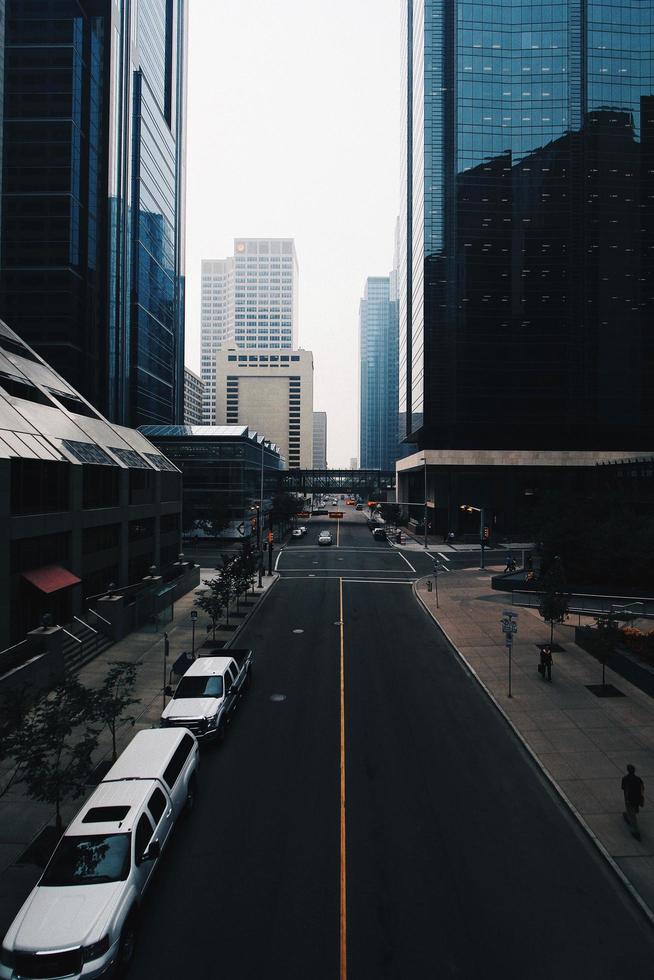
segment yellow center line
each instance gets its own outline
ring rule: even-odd
[[[346,811],[345,782],[345,726],[344,669],[344,622],[343,599],[343,579],[339,578],[340,607],[340,754],[340,980],[346,980],[347,974],[347,915],[346,892],[346,823],[345,819]]]

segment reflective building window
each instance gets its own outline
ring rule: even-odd
[[[400,409],[407,412],[407,434],[430,448],[567,449],[645,450],[654,424],[652,313],[652,169],[653,111],[652,0],[542,2],[518,0],[407,0],[404,19],[405,161],[400,280]]]

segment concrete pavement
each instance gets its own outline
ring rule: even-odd
[[[417,582],[416,593],[470,669],[494,699],[587,830],[647,908],[648,914],[654,914],[654,699],[608,669],[606,679],[625,696],[600,699],[587,688],[601,683],[601,664],[574,643],[574,626],[555,626],[554,639],[565,651],[553,654],[553,683],[544,682],[537,671],[539,652],[537,644],[549,642],[550,628],[534,610],[520,609],[512,657],[512,697],[508,698],[508,655],[500,625],[501,612],[507,605],[507,596],[490,590],[490,576],[502,568],[466,569],[439,578],[438,606],[435,591],[427,592],[427,577]],[[646,804],[639,817],[642,841],[635,841],[622,817],[624,808],[620,785],[627,763],[633,763],[645,783]]]

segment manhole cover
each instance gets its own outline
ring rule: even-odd
[[[277,693],[270,696],[270,700],[273,702],[282,702],[286,700],[286,695]]]
[[[303,634],[305,630],[297,628],[299,629],[294,629],[292,632],[295,634]]]

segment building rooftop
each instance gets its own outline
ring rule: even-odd
[[[245,425],[149,425],[141,426],[138,431],[148,438],[195,438],[230,439],[245,438],[260,445],[264,444],[272,451],[281,455],[281,451],[278,446],[263,435],[250,429]]]
[[[97,464],[128,468],[178,471],[176,467],[164,456],[138,431],[110,423],[14,332],[0,320],[0,458],[38,459],[45,461],[64,461],[73,464]]]

